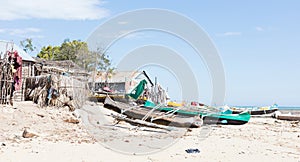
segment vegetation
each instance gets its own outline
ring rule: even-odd
[[[20,40],[20,44],[24,51],[29,53],[30,52],[34,51],[36,48],[37,47],[33,46],[32,39],[31,38],[27,38],[25,39],[21,41]]]
[[[53,60],[54,56],[59,55],[60,50],[58,46],[54,46],[54,47],[50,45],[46,47],[45,46],[43,47],[42,48],[40,52],[40,53],[36,56],[40,58],[44,58],[46,60]]]
[[[75,40],[71,41],[67,39],[59,46],[50,46],[52,45],[42,47],[41,51],[37,54],[37,57],[42,58],[48,60],[70,60],[74,62],[83,68],[89,71],[97,70],[108,71],[110,71],[109,72],[114,70],[114,68],[110,68],[111,64],[111,62],[108,57],[103,50],[99,49],[96,51],[89,51],[87,43],[79,40]]]

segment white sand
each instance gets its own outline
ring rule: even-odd
[[[113,119],[107,115],[113,112],[102,108],[105,120],[99,120],[99,127],[95,123],[89,127],[82,117],[79,124],[64,123],[63,119],[73,118],[72,113],[68,112],[68,108],[50,108],[40,109],[30,102],[22,102],[17,104],[17,110],[7,106],[0,106],[0,161],[77,161],[81,162],[100,161],[186,161],[294,161],[300,161],[300,124],[295,122],[283,121],[270,118],[251,118],[250,122],[244,125],[236,126],[206,126],[202,128],[186,132],[181,130],[168,131],[146,128],[134,129],[135,127],[127,123],[122,122],[112,127]],[[30,131],[39,135],[39,137],[29,138],[23,138],[22,133],[25,127]],[[200,153],[189,154],[184,151],[191,148],[199,149]],[[156,153],[146,154],[140,155],[140,153],[147,149],[156,151]],[[94,136],[84,128],[92,128],[99,136]],[[165,146],[173,142],[176,142],[168,147],[161,149],[161,146]],[[99,105],[95,105],[93,110],[101,109]],[[99,119],[94,119],[90,116],[89,121],[92,122]],[[114,151],[110,149],[118,149],[118,151]],[[137,154],[132,152],[137,150]]]

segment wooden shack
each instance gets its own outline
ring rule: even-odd
[[[38,76],[29,77],[26,79],[25,92],[25,100],[31,100],[38,104],[40,107],[47,106],[59,106],[57,107],[65,106],[69,106],[70,110],[74,111],[73,110],[82,106],[85,101],[85,99],[88,95],[87,81],[90,74],[73,62],[68,60],[58,61],[52,61],[36,58],[37,61],[35,65],[35,72]]]

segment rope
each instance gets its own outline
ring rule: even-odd
[[[131,110],[138,107],[139,106],[134,106],[130,107],[126,109],[121,109],[121,114],[125,113],[126,111]]]
[[[161,107],[162,104],[159,104],[157,105],[149,111],[148,112],[142,119],[144,121],[146,121],[151,114],[156,110]]]
[[[162,115],[155,118],[152,117],[151,120],[151,122],[155,120],[160,119],[162,118],[171,116],[175,114],[179,109],[174,109],[172,110],[167,112]]]

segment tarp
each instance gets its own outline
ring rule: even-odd
[[[0,40],[0,57],[3,58],[5,53],[8,51],[14,50],[12,51],[17,51],[19,56],[22,57],[23,62],[24,61],[28,61],[35,62],[35,60],[27,53],[21,48],[15,44],[11,42]]]
[[[137,98],[143,93],[145,86],[147,83],[147,81],[145,80],[144,80],[140,81],[140,82],[132,91],[129,95],[131,97],[135,99],[139,99]]]

